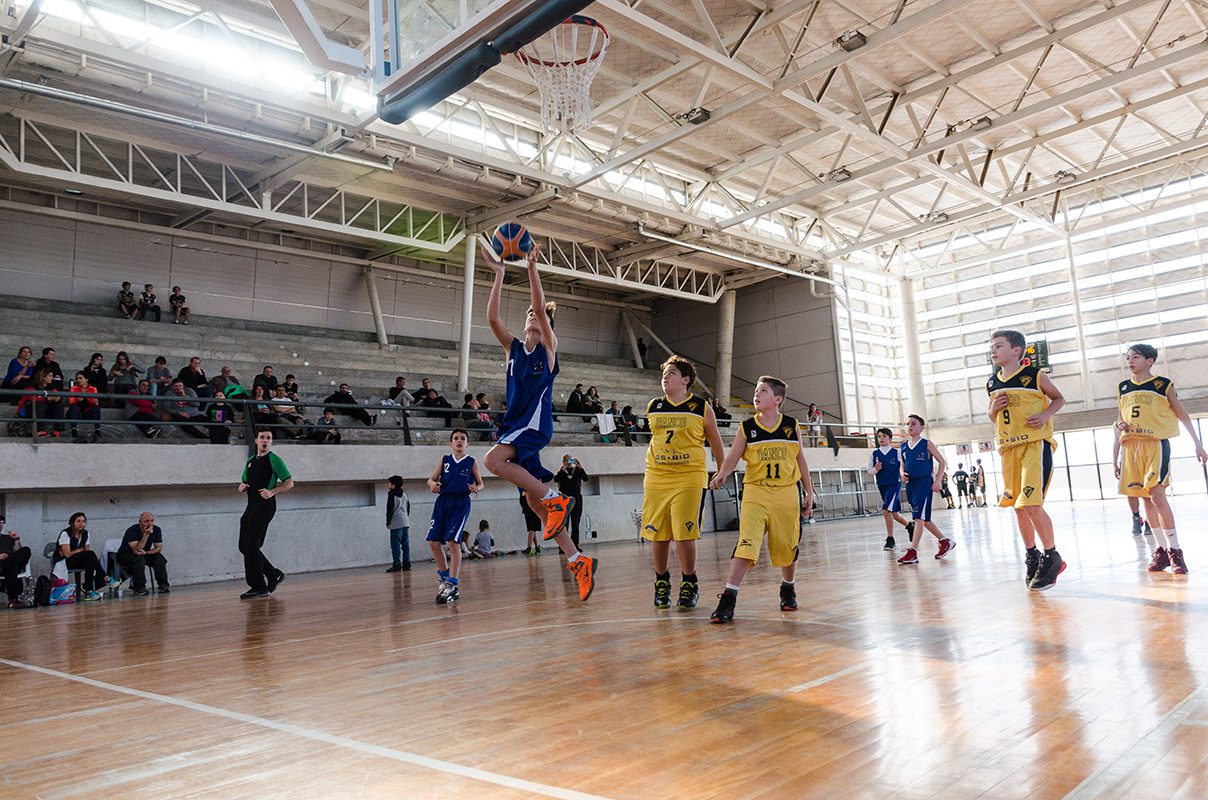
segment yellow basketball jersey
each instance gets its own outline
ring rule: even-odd
[[[774,427],[764,427],[755,416],[743,422],[742,429],[746,442],[743,458],[747,464],[744,486],[784,487],[796,484],[801,478],[797,460],[800,444],[797,419],[783,415]]]
[[[707,484],[707,471],[705,453],[705,424],[706,402],[690,393],[682,403],[675,404],[665,397],[652,399],[647,408],[651,439],[646,456],[645,479],[647,488],[696,486],[703,489]]]
[[[1171,408],[1168,393],[1173,384],[1167,377],[1156,376],[1142,383],[1136,383],[1130,378],[1119,383],[1119,407],[1122,420],[1131,426],[1131,430],[1122,434],[1121,441],[1133,439],[1171,439],[1179,434],[1178,419]]]
[[[997,414],[995,425],[996,447],[1001,452],[1012,447],[1043,440],[1048,441],[1055,446],[1051,419],[1041,428],[1028,427],[1026,422],[1029,417],[1043,411],[1050,405],[1050,401],[1039,387],[1040,368],[1033,366],[1024,366],[1008,377],[999,370],[987,382],[987,392],[991,397],[1003,392],[1008,398],[1008,405]]]

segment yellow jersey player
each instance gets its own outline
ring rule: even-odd
[[[683,357],[671,356],[661,365],[663,397],[651,399],[646,410],[652,438],[647,451],[643,487],[642,536],[652,542],[655,577],[654,605],[658,609],[670,608],[670,577],[669,564],[671,541],[675,542],[682,575],[677,604],[678,611],[695,609],[699,596],[696,568],[696,546],[708,477],[705,455],[706,442],[712,451],[717,465],[723,461],[724,448],[711,404],[688,391],[696,376],[694,365]]]
[[[1117,423],[1117,438],[1114,448],[1113,460],[1120,493],[1131,498],[1142,497],[1158,545],[1148,566],[1150,572],[1164,571],[1169,566],[1175,574],[1187,574],[1188,570],[1177,536],[1173,512],[1166,498],[1166,490],[1170,483],[1170,439],[1178,435],[1178,423],[1182,423],[1194,442],[1197,460],[1208,464],[1208,456],[1187,413],[1179,401],[1173,383],[1166,377],[1153,375],[1152,367],[1158,356],[1157,348],[1147,344],[1135,344],[1127,350],[1126,361],[1131,377],[1118,385],[1118,399],[1121,418]]]
[[[782,414],[780,410],[786,396],[786,383],[774,377],[762,375],[757,383],[753,399],[757,415],[743,422],[725,459],[709,485],[716,489],[732,474],[740,458],[747,462],[739,525],[739,538],[731,559],[727,584],[710,619],[711,623],[724,624],[732,621],[738,592],[744,576],[757,561],[765,533],[771,565],[781,568],[780,611],[796,611],[797,605],[794,580],[800,534],[800,519],[807,516],[812,508],[813,487],[805,457],[797,420]]]
[[[1021,364],[1027,341],[1021,332],[1011,330],[998,330],[990,336],[992,362],[997,369],[986,385],[990,397],[988,416],[995,426],[996,445],[1001,457],[1004,488],[998,505],[1014,508],[1022,539],[1026,549],[1026,583],[1030,589],[1041,591],[1051,588],[1066,565],[1056,550],[1052,523],[1042,504],[1052,476],[1053,454],[1056,448],[1051,419],[1065,404],[1065,399],[1046,374],[1036,367]],[[1044,549],[1043,555],[1035,546],[1038,537]]]

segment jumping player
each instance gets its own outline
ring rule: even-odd
[[[426,538],[433,555],[440,584],[436,604],[449,604],[459,599],[459,573],[461,561],[461,541],[471,508],[471,496],[482,490],[483,484],[475,459],[466,453],[469,439],[466,429],[456,428],[450,433],[451,454],[444,455],[427,481],[430,491],[438,495],[433,509],[430,527]],[[446,563],[445,544],[449,546],[449,559]]]
[[[501,295],[505,269],[489,247],[482,244],[483,259],[495,272],[487,307],[488,322],[493,333],[507,353],[506,388],[507,409],[500,425],[497,444],[485,455],[485,464],[492,473],[523,490],[528,503],[543,524],[543,540],[555,539],[568,560],[568,567],[576,579],[581,600],[587,600],[593,591],[598,560],[581,555],[564,527],[573,500],[546,486],[554,475],[541,464],[540,452],[551,440],[553,431],[552,387],[558,373],[557,340],[553,330],[555,303],[546,303],[536,264],[539,250],[536,246],[526,256],[531,302],[526,314],[523,343],[509,332],[500,314]]]
[[[876,435],[878,446],[871,454],[867,473],[875,476],[878,491],[882,500],[882,512],[886,526],[887,536],[883,549],[889,551],[896,547],[892,526],[895,521],[904,526],[908,534],[913,537],[915,525],[904,518],[901,514],[901,485],[902,467],[899,452],[892,444],[892,430],[883,427],[877,429]]]
[[[933,493],[938,492],[940,487],[940,477],[946,469],[946,461],[934,444],[921,437],[926,422],[919,415],[909,415],[907,425],[908,440],[900,447],[902,470],[907,479],[907,496],[911,507],[913,526],[910,547],[898,561],[899,564],[917,564],[923,529],[927,530],[937,539],[939,544],[935,559],[942,559],[955,548],[955,542],[944,535],[931,519]]]
[[[710,488],[719,488],[732,473],[741,458],[747,462],[740,518],[739,538],[731,559],[727,583],[710,618],[710,623],[723,624],[732,622],[738,592],[744,576],[758,559],[763,539],[767,535],[769,557],[773,566],[781,568],[780,611],[796,611],[795,573],[800,535],[800,519],[807,516],[812,508],[813,486],[805,459],[797,420],[780,412],[787,390],[785,382],[770,376],[761,376],[756,386],[753,401],[757,414],[742,423],[727,455],[710,484]]]
[[[1149,520],[1156,524],[1153,530],[1158,545],[1148,566],[1150,572],[1159,572],[1171,566],[1173,574],[1188,574],[1188,569],[1177,536],[1173,512],[1166,497],[1166,490],[1170,483],[1170,440],[1179,434],[1178,423],[1182,423],[1194,442],[1197,460],[1208,464],[1208,456],[1189,416],[1179,401],[1173,383],[1166,377],[1153,375],[1152,367],[1158,356],[1158,350],[1149,344],[1134,344],[1127,352],[1126,361],[1131,377],[1119,384],[1118,393],[1121,418],[1116,425],[1118,433],[1113,460],[1121,494],[1142,498]]]
[[[669,561],[671,544],[674,540],[682,574],[677,603],[677,610],[687,611],[696,607],[699,591],[696,569],[696,545],[700,535],[699,526],[708,478],[705,459],[705,444],[712,450],[716,463],[720,465],[724,457],[724,449],[712,405],[688,391],[696,375],[693,363],[679,356],[671,356],[661,366],[663,396],[651,399],[646,410],[652,437],[647,451],[643,487],[642,536],[651,542],[655,574],[654,606],[657,610],[670,608],[670,580]]]
[[[1052,475],[1052,457],[1056,447],[1051,419],[1065,404],[1065,399],[1046,374],[1034,365],[1021,365],[1027,341],[1021,332],[999,329],[990,336],[991,359],[997,370],[987,383],[989,397],[988,416],[995,426],[996,442],[1002,461],[1002,477],[1004,488],[998,505],[1014,508],[1022,540],[1027,549],[1025,582],[1030,589],[1041,591],[1051,588],[1066,565],[1056,549],[1052,521],[1042,506]],[[1044,549],[1043,555],[1035,546],[1038,537]]]

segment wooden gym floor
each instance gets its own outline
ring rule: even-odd
[[[7,798],[667,798],[1204,798],[1208,790],[1208,549],[1200,533],[1208,499],[1176,499],[1192,575],[1148,574],[1146,545],[1131,535],[1124,500],[1051,506],[1068,571],[1048,594],[1027,592],[1011,513],[996,508],[937,512],[936,520],[960,541],[950,560],[936,562],[928,540],[918,566],[901,567],[884,551],[881,519],[818,524],[804,530],[797,614],[777,611],[778,572],[761,564],[744,584],[734,625],[707,624],[735,534],[708,535],[701,543],[702,606],[691,614],[653,610],[648,547],[633,542],[595,547],[602,566],[596,595],[581,605],[555,554],[466,564],[462,600],[453,608],[434,605],[435,578],[427,565],[397,576],[369,569],[292,576],[269,600],[240,602],[237,583],[183,587],[169,595],[0,614],[0,796]],[[287,531],[269,531],[268,552],[288,546]]]

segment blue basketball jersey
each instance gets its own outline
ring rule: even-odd
[[[880,447],[873,450],[872,457],[875,463],[879,463],[881,467],[880,471],[876,473],[876,481],[879,487],[901,482],[901,466],[902,462],[898,450],[890,446],[887,452],[883,452]]]
[[[501,424],[502,432],[512,432],[525,429],[538,431],[548,439],[553,435],[553,418],[552,387],[559,370],[556,358],[554,368],[550,371],[546,348],[543,343],[538,343],[531,353],[525,351],[523,342],[514,337],[508,356],[506,379],[506,391],[507,409]]]
[[[439,495],[469,495],[469,486],[475,483],[472,470],[475,461],[473,456],[465,455],[459,463],[450,453],[442,458]]]
[[[934,469],[933,461],[929,453],[928,440],[921,438],[912,449],[908,441],[903,443],[900,449],[902,461],[905,466],[905,472],[909,478],[915,478],[933,475]]]

